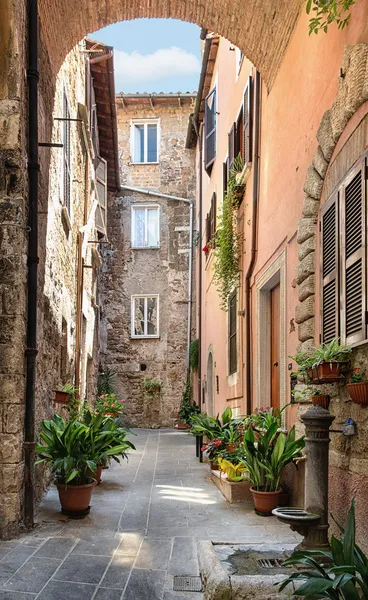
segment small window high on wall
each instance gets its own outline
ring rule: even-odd
[[[139,205],[132,205],[132,248],[158,248],[160,244],[160,213],[159,206],[155,205]]]
[[[216,155],[216,143],[217,107],[216,88],[214,88],[208,95],[205,101],[205,146],[204,150],[205,158],[205,168],[210,175]]]
[[[134,338],[155,338],[159,337],[159,295],[136,295],[132,297],[131,304],[131,336]]]
[[[350,170],[342,182],[324,205],[322,210],[320,222],[321,270],[321,342],[328,342],[338,336],[345,345],[350,345],[367,340],[367,222],[366,218],[367,204],[367,159],[365,155]]]
[[[158,120],[148,120],[146,121],[133,121],[131,128],[131,154],[133,163],[144,164],[155,163],[159,162],[158,140],[159,140]]]

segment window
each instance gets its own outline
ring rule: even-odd
[[[243,120],[242,127],[242,141],[240,145],[242,149],[242,156],[244,164],[252,161],[252,137],[253,115],[252,90],[252,78],[253,77],[249,76],[247,85],[244,92],[243,97],[243,103],[242,116]]]
[[[367,339],[367,283],[366,274],[367,252],[367,233],[366,212],[367,208],[366,187],[367,183],[366,170],[366,156],[353,167],[340,185],[323,207],[320,222],[321,250],[321,342],[328,342],[337,337],[341,338],[342,343],[350,345]]]
[[[238,79],[238,77],[241,67],[244,56],[243,52],[237,47],[235,48],[236,66],[236,79]]]
[[[65,119],[63,122],[63,204],[66,208],[70,216],[71,192],[71,152],[70,129],[71,122],[70,121],[70,113],[67,96],[64,89],[63,98],[63,119]]]
[[[214,88],[207,97],[205,101],[205,167],[208,173],[210,173],[216,156],[216,131],[217,117],[216,113],[217,109],[216,88]]]
[[[138,206],[132,206],[132,248],[155,248],[159,247],[160,241],[160,229],[159,206],[136,205]]]
[[[159,295],[148,295],[146,296],[132,296],[132,308],[131,335],[135,338],[147,338],[152,337],[157,338],[159,335],[159,318],[158,314],[159,304]]]
[[[106,235],[107,215],[107,161],[97,155],[95,161],[96,167],[96,181],[98,200],[98,204],[96,210],[95,222],[96,228],[101,236]]]
[[[237,293],[238,292],[234,291],[229,298],[229,317],[228,336],[229,358],[229,375],[231,375],[237,371]]]
[[[215,247],[216,237],[217,213],[217,206],[216,193],[214,192],[211,199],[211,203],[210,210],[206,217],[206,246],[213,248]]]
[[[132,122],[132,159],[133,163],[158,163],[158,121],[141,121],[141,122]]]

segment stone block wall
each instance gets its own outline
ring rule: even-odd
[[[101,336],[101,362],[117,372],[117,390],[120,397],[126,400],[125,422],[130,425],[150,427],[172,426],[179,410],[186,375],[189,250],[189,204],[133,192],[123,191],[118,197],[109,197],[108,233],[111,249],[105,250],[102,279],[102,298],[103,314]],[[122,185],[131,185],[141,188],[149,188],[162,193],[194,199],[195,195],[195,159],[193,151],[184,149],[190,106],[180,108],[176,106],[163,108],[129,110],[119,107],[118,118]],[[160,117],[161,142],[160,147],[160,163],[156,165],[130,165],[130,122],[132,118],[145,118]],[[152,204],[160,206],[160,249],[131,249],[131,206],[138,203]],[[160,322],[159,339],[131,339],[131,295],[159,294],[159,316]],[[162,393],[152,398],[144,394],[144,377],[157,377],[162,383]]]

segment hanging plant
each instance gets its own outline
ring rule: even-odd
[[[355,4],[355,0],[306,0],[306,12],[313,15],[309,21],[309,32],[310,36],[314,32],[316,35],[320,31],[327,33],[329,25],[335,22],[337,25],[338,29],[344,29],[348,24],[351,16],[350,9]]]
[[[189,351],[190,357],[189,355],[190,366],[193,372],[198,372],[199,366],[199,339],[197,338],[191,342]]]
[[[222,310],[228,311],[228,298],[231,292],[239,286],[240,276],[241,271],[239,266],[241,253],[242,237],[238,230],[238,224],[239,220],[237,214],[239,202],[239,193],[236,175],[242,171],[243,167],[243,162],[240,155],[234,160],[234,165],[231,170],[226,192],[224,196],[222,207],[219,217],[219,223],[216,235],[216,246],[214,252],[214,262],[213,266],[214,280],[220,298]]]

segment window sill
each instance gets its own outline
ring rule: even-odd
[[[131,246],[131,249],[134,250],[157,250],[161,248],[161,246],[159,245],[157,246]]]
[[[161,163],[158,161],[154,162],[130,162],[130,165],[133,166],[141,166],[154,165],[158,165]]]
[[[142,336],[137,336],[131,335],[130,338],[136,340],[143,340],[156,339],[160,339],[160,335]]]

